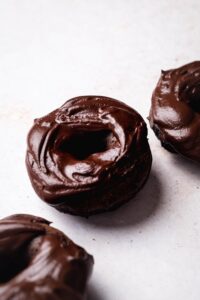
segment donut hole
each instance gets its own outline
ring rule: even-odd
[[[184,91],[182,95],[182,99],[185,103],[191,107],[193,111],[200,113],[200,84],[197,84],[194,86],[189,87],[188,85],[186,86]]]
[[[9,255],[7,254],[0,255],[0,284],[4,284],[6,283],[22,272],[22,271],[28,267],[29,263],[29,257],[24,252],[19,254],[20,253],[15,254],[13,253]]]
[[[97,130],[95,131],[81,131],[73,133],[73,135],[69,138],[61,142],[59,146],[59,150],[62,152],[66,152],[70,154],[75,158],[78,160],[83,160],[87,158],[91,155],[97,153],[105,152],[106,151],[110,148],[113,143],[117,141],[116,137],[113,134],[111,130]]]

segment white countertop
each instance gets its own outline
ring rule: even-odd
[[[140,112],[145,119],[148,115],[152,91],[160,75],[160,70],[175,67],[200,58],[200,0],[170,0],[166,1],[146,0],[135,1],[127,0],[7,0],[0,2],[0,178],[0,218],[15,213],[27,213],[39,215],[53,221],[54,226],[62,230],[76,242],[85,247],[95,258],[94,272],[89,285],[89,300],[200,300],[200,167],[194,164],[162,149],[153,132],[149,128],[149,138],[153,156],[152,172],[146,185],[134,200],[114,212],[92,217],[87,219],[61,214],[41,201],[32,190],[26,171],[24,161],[26,145],[26,136],[34,118],[42,116],[63,104],[65,100],[78,95],[91,94],[105,95],[124,101]]]

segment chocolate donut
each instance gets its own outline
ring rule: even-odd
[[[44,117],[36,120],[28,136],[28,145],[26,161],[29,176],[33,186],[38,195],[49,204],[63,212],[85,216],[113,209],[124,203],[134,196],[141,188],[147,179],[150,171],[152,159],[150,150],[147,139],[147,130],[145,122],[139,114],[128,106],[121,102],[107,97],[97,96],[81,96],[67,101],[63,106]]]
[[[163,146],[168,150],[172,152],[181,154],[186,157],[200,163],[200,61],[197,61],[183,66],[179,68],[166,71],[162,71],[160,79],[154,91],[152,98],[152,104],[149,118],[151,126]]]
[[[39,217],[28,215],[14,215],[1,220],[0,221],[0,300],[55,300],[82,300],[86,298],[84,297],[87,280],[91,272],[93,264],[93,259],[91,255],[87,254],[85,250],[75,244],[61,232],[54,228],[48,225],[51,223]]]

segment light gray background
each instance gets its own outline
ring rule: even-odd
[[[97,94],[110,96],[121,100],[132,106],[140,112],[145,119],[148,115],[151,94],[160,74],[160,70],[175,67],[200,58],[200,1],[182,0],[157,1],[153,0],[98,0],[0,0],[0,181],[0,217],[15,213],[30,213],[46,217],[78,243],[95,256],[94,272],[89,287],[89,300],[199,300],[200,294],[200,189],[199,182],[200,168],[195,164],[172,155],[161,148],[153,133],[149,129],[149,137],[154,159],[151,175],[145,187],[133,201],[114,212],[90,218],[89,220],[62,214],[44,204],[35,194],[27,177],[24,161],[27,132],[32,124],[32,120],[49,112],[71,97],[86,94]]]

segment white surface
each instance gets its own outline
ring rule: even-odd
[[[94,272],[89,287],[89,300],[199,300],[200,270],[200,187],[199,182],[200,170],[198,166],[173,155],[162,149],[150,129],[149,137],[154,159],[151,176],[145,187],[133,201],[114,212],[86,219],[61,214],[43,203],[35,194],[29,182],[24,163],[26,144],[26,135],[32,123],[33,118],[41,116],[62,104],[71,97],[84,94],[97,94],[110,96],[122,100],[134,107],[146,118],[149,110],[151,94],[162,69],[176,67],[199,58],[200,42],[199,0],[170,0],[166,1],[146,0],[135,1],[93,0],[0,0],[0,167],[0,217],[15,213],[29,213],[39,215],[53,221],[55,226],[61,229],[75,241],[85,247],[95,258]]]

